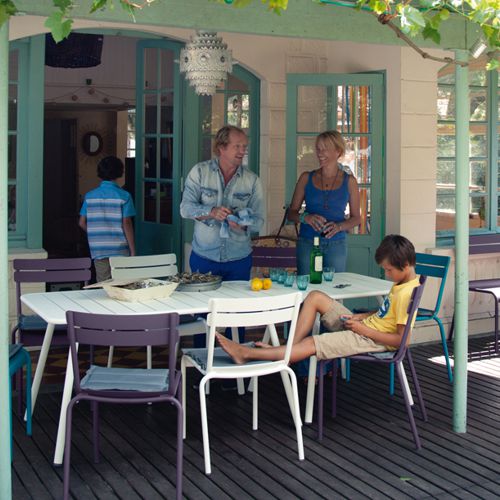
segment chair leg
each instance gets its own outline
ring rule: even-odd
[[[147,369],[152,369],[152,346],[147,346]]]
[[[438,325],[440,332],[444,355],[445,357],[448,376],[450,382],[453,382],[453,376],[450,362],[444,327],[440,319],[437,316],[433,319],[435,319]]]
[[[252,379],[253,385],[252,383],[253,391],[253,422],[252,429],[254,430],[258,430],[258,377],[252,377]]]
[[[15,377],[15,385],[17,390],[18,396],[17,404],[18,408],[18,414],[21,415],[23,414],[23,391],[24,393],[23,384],[23,373],[22,369],[21,369],[16,372]]]
[[[26,425],[26,431],[28,436],[32,436],[32,414],[31,385],[32,373],[31,358],[28,352],[24,351],[25,360],[26,368]]]
[[[395,389],[394,384],[395,373],[394,372],[394,363],[390,363],[390,377],[389,392],[390,396],[394,396]]]
[[[13,376],[9,374],[9,399],[8,404],[9,410],[10,432],[10,441],[11,459],[11,463],[13,459],[13,426],[12,419],[13,421],[12,412],[12,378]]]
[[[331,414],[332,418],[335,418],[337,414],[337,409],[336,396],[338,380],[338,360],[334,358],[332,368],[332,403]],[[347,364],[350,368],[350,359],[346,359]]]
[[[210,450],[209,445],[208,424],[206,403],[205,386],[208,379],[204,376],[201,380],[199,385],[200,407],[202,428],[204,459],[205,471],[206,475],[211,474],[211,469]]]
[[[181,405],[177,399],[171,402],[177,409],[177,446],[176,469],[176,500],[182,500],[182,491],[183,469],[183,409]]]
[[[407,391],[407,387],[404,382],[403,377],[404,377],[402,364],[399,361],[396,365],[396,369],[398,376],[399,382],[401,386],[406,408],[408,417],[413,435],[415,443],[417,449],[421,449],[421,444],[416,425],[412,411],[411,406],[409,395]]]
[[[416,372],[411,353],[408,348],[406,355],[412,376],[412,378],[419,403],[419,405],[423,420],[426,421],[428,420],[427,414],[424,402]]]
[[[111,368],[112,366],[114,351],[114,346],[109,346],[108,360],[107,365],[108,368]]]
[[[98,464],[100,460],[99,453],[99,406],[97,401],[91,401],[92,412],[93,432],[93,453],[94,463]]]
[[[181,405],[183,409],[183,430],[182,435],[184,440],[186,437],[186,416],[187,410],[186,401],[186,368],[185,359],[183,356],[181,359]]]
[[[304,460],[305,457],[304,452],[303,440],[302,431],[302,423],[300,415],[300,409],[298,391],[297,381],[296,376],[292,369],[288,367],[287,370],[291,381],[293,402],[293,408],[292,415],[296,429],[297,439],[298,452],[299,460]]]
[[[244,380],[243,378],[238,378],[237,381],[237,390],[239,395],[244,395],[245,393]],[[239,343],[239,335],[238,328],[236,327],[232,327],[231,330],[232,341],[238,343]]]
[[[324,362],[322,359],[319,363],[318,388],[318,440],[321,441],[323,440],[323,430],[324,408]]]
[[[71,447],[72,425],[72,416],[74,404],[75,404],[77,400],[76,398],[71,400],[67,408],[66,415],[66,436],[65,441],[64,460],[63,489],[63,500],[69,500],[70,473],[70,461]]]

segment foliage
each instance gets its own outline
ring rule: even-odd
[[[441,39],[440,30],[442,23],[447,21],[452,13],[463,17],[480,26],[484,37],[492,51],[489,70],[499,65],[497,54],[500,49],[500,0],[299,0],[355,8],[375,13],[381,23],[385,24],[393,20],[397,20],[402,33],[411,37],[419,34],[439,44]],[[53,0],[54,10],[46,21],[45,26],[50,29],[56,42],[60,41],[69,35],[72,24],[71,13],[73,6],[73,0]],[[90,13],[108,8],[113,9],[116,2],[133,16],[135,10],[162,0],[112,0],[92,0],[91,4]],[[15,0],[0,0],[0,25],[17,12]],[[269,11],[280,14],[288,8],[288,0],[257,0],[266,6]],[[256,0],[210,0],[234,7],[245,7]]]

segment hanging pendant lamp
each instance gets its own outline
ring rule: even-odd
[[[191,37],[191,41],[180,51],[180,71],[184,73],[186,78],[193,87],[198,95],[214,95],[218,84],[223,80],[227,80],[227,75],[232,72],[233,61],[232,56],[232,51],[227,49],[227,44],[223,42],[221,37],[218,37],[216,32],[201,31],[197,31],[195,36]]]

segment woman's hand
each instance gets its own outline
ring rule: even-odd
[[[328,222],[323,226],[322,233],[324,237],[328,239],[333,237],[336,234],[342,231],[343,230],[342,225],[342,223]]]
[[[315,214],[308,214],[304,219],[304,221],[308,224],[316,231],[320,233],[323,229],[324,226],[327,221],[326,220],[323,216]]]

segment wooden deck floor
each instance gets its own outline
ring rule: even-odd
[[[452,389],[447,380],[444,366],[438,362],[442,352],[438,345],[413,348],[413,352],[430,420],[424,424],[416,409],[417,423],[423,444],[422,451],[415,451],[399,389],[393,399],[388,396],[388,372],[381,366],[353,365],[351,383],[340,383],[337,419],[326,418],[325,438],[322,443],[316,441],[316,424],[304,426],[305,462],[298,461],[294,430],[279,376],[263,379],[260,385],[260,430],[251,431],[251,398],[214,388],[208,406],[213,472],[209,477],[203,473],[203,460],[197,391],[188,390],[188,434],[184,451],[184,496],[189,499],[350,498],[500,498],[500,358],[489,352],[490,337],[470,341],[471,361],[469,375],[468,433],[458,435],[451,430]],[[90,415],[89,407],[83,404],[77,409],[74,423],[71,492],[76,499],[137,499],[175,498],[175,412],[166,406],[103,406],[101,413],[101,464],[92,463]],[[26,437],[20,419],[14,418],[13,499],[28,499],[62,498],[62,469],[53,467],[52,462],[60,398],[60,392],[46,392],[39,397],[34,418],[33,438]],[[190,387],[197,377],[190,373]],[[302,388],[301,403],[306,400]]]

